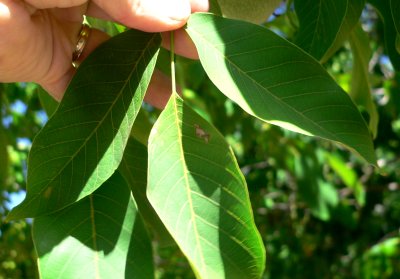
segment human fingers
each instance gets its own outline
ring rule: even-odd
[[[187,19],[190,15],[191,11],[191,5],[190,0],[116,0],[112,1],[102,0],[92,0],[95,3],[113,19],[131,28],[137,29],[148,32],[159,32],[177,29],[185,24]]]

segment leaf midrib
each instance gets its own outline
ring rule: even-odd
[[[104,116],[98,123],[95,128],[83,142],[81,146],[77,150],[58,172],[50,181],[46,183],[46,187],[42,189],[24,205],[27,206],[37,199],[47,188],[47,186],[51,184],[65,169],[77,155],[87,144],[88,141],[96,134],[98,129],[103,123],[110,113],[114,107],[117,101],[119,101],[132,76],[137,68],[137,67],[143,58],[146,51],[149,47],[154,41],[157,36],[157,32],[148,42],[145,48],[144,47],[141,54],[138,58],[133,65],[134,66],[128,76],[114,101],[112,102],[110,107],[104,115]],[[29,181],[27,184],[29,185]],[[139,82],[140,84],[140,79]],[[39,185],[41,184],[36,184]]]
[[[261,85],[252,78],[249,76],[244,72],[235,64],[231,61],[216,48],[210,43],[201,35],[201,33],[196,32],[194,29],[189,27],[189,29],[199,35],[200,38],[210,46],[217,51],[214,51],[224,58],[222,59],[226,61],[232,66],[240,72],[252,82],[258,87],[260,87],[277,101],[283,105],[296,113],[303,118],[308,122],[309,122],[323,131],[330,135],[331,135],[332,139],[337,140],[335,141],[341,142],[336,135],[335,135],[323,128],[315,122],[297,110],[291,106],[290,106],[279,98],[273,94],[266,88]]]
[[[187,173],[186,162],[184,155],[183,145],[182,138],[182,134],[179,123],[178,106],[177,101],[179,97],[177,93],[173,92],[174,96],[174,112],[175,116],[174,118],[177,130],[178,141],[177,142],[179,145],[179,151],[180,160],[182,164],[183,173],[185,182],[187,196],[191,213],[191,218],[193,225],[193,230],[195,235],[196,241],[196,245],[198,248],[198,253],[200,254],[201,264],[201,268],[204,272],[206,266],[205,264],[203,252],[202,248],[200,244],[200,239],[198,233],[197,225],[196,220],[196,213],[194,212],[193,203],[191,195],[191,190],[189,185],[190,185]]]

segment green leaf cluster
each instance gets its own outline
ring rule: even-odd
[[[392,123],[391,143],[375,150],[374,143],[382,143],[382,126],[388,116],[381,112],[373,95],[377,84],[375,72],[371,73],[371,62],[377,47],[371,43],[359,20],[366,1],[287,1],[287,16],[271,15],[281,1],[240,1],[236,3],[220,0],[212,2],[212,13],[193,14],[184,27],[199,52],[200,63],[177,58],[178,82],[182,89],[182,96],[173,91],[166,107],[160,113],[142,102],[155,68],[171,63],[165,50],[160,49],[162,36],[134,30],[123,31],[123,27],[92,19],[92,23],[115,35],[91,54],[78,69],[61,103],[56,103],[41,88],[30,106],[45,110],[49,119],[42,129],[26,133],[33,140],[27,161],[26,199],[7,214],[8,225],[22,218],[33,218],[33,240],[38,259],[39,277],[44,278],[162,278],[162,250],[175,251],[187,269],[181,277],[214,278],[269,278],[277,274],[283,277],[296,274],[315,276],[315,271],[340,268],[322,261],[318,254],[328,255],[335,241],[348,245],[351,234],[363,227],[366,216],[385,217],[377,205],[394,209],[390,221],[400,217],[400,205],[391,203],[393,195],[381,194],[381,205],[365,186],[382,181],[373,176],[377,156],[396,162],[400,134],[399,121]],[[378,230],[360,238],[360,246],[343,246],[338,254],[356,255],[374,239],[374,246],[352,262],[353,272],[368,278],[375,275],[374,266],[379,270],[389,267],[384,279],[400,273],[392,258],[399,254],[397,235],[388,234],[387,240],[377,243],[380,234]],[[399,43],[398,1],[371,1],[383,18],[386,51],[396,71]],[[11,175],[24,172],[13,139],[1,123],[0,128],[0,183],[24,184],[24,178],[9,180]],[[399,185],[392,181],[399,171],[379,161],[393,190]],[[325,224],[337,224],[344,232],[342,237],[326,231]],[[381,87],[399,94],[398,84],[387,82]],[[391,101],[391,118],[397,117],[400,102]],[[291,32],[276,34],[277,26],[284,30],[291,21]],[[347,57],[351,60],[349,74],[345,72]],[[15,126],[24,119],[16,113]],[[397,224],[389,223],[382,227],[393,229]],[[304,265],[295,267],[301,257]],[[282,245],[282,238],[291,240]],[[307,260],[313,268],[306,269]],[[385,258],[383,265],[377,258]]]

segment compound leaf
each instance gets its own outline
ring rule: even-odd
[[[187,106],[177,94],[173,95],[154,126],[149,139],[149,151],[148,184],[147,194],[151,203],[169,231],[189,261],[196,275],[200,278],[260,278],[264,269],[265,253],[262,241],[255,225],[245,180],[239,169],[232,150],[215,128]]]

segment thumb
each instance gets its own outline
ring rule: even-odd
[[[173,30],[182,27],[185,23],[191,12],[191,7],[190,0],[116,0],[112,1],[94,0],[94,2],[110,16],[115,20],[131,28],[137,29],[148,32],[159,32]]]

